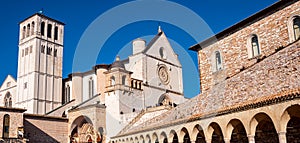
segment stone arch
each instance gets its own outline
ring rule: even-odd
[[[286,137],[286,141],[289,142],[295,142],[300,141],[300,105],[296,104],[297,105],[292,105],[287,108],[283,113],[281,117],[280,124],[280,133],[285,133]]]
[[[167,135],[164,131],[162,132],[161,133],[159,138],[159,142],[162,143],[168,143],[168,139]]]
[[[279,142],[279,141],[276,129],[274,125],[274,123],[270,116],[269,117],[266,113],[260,112],[261,113],[257,113],[250,121],[250,135],[255,135],[255,142],[262,142],[260,141],[267,142]]]
[[[298,37],[296,37],[295,33],[296,34],[294,30],[295,30],[295,23],[294,23],[297,18],[299,20],[300,17],[299,14],[294,14],[290,16],[287,21],[288,21],[287,23],[289,38],[290,42],[296,41]],[[298,24],[299,26],[299,23]]]
[[[143,135],[140,135],[139,139],[140,143],[145,143],[145,140]]]
[[[230,139],[230,142],[233,143],[248,143],[248,139],[246,130],[242,122],[238,119],[234,119],[230,120],[226,127],[226,131],[225,131],[226,133],[225,134],[226,138]]]
[[[87,137],[89,131],[94,131],[93,126],[93,124],[91,120],[86,116],[79,116],[72,122],[70,130],[71,131],[70,140],[73,142],[88,142]],[[96,131],[95,134],[91,135],[91,138],[94,137],[98,138],[97,137],[98,135]],[[96,140],[98,139],[93,139]]]
[[[152,142],[154,143],[158,143],[159,141],[159,140],[158,136],[156,132],[155,131],[152,135]]]
[[[134,143],[134,141],[132,137],[131,136],[129,142],[132,143]]]
[[[193,129],[191,135],[191,140],[194,141],[196,142],[194,143],[204,143],[206,142],[204,132],[202,127],[198,124],[196,124]]]
[[[149,134],[147,134],[145,140],[146,143],[151,143],[151,139]]]
[[[139,143],[139,141],[138,137],[135,137],[134,143]]]
[[[175,130],[171,130],[169,134],[168,141],[169,139],[169,142],[175,143],[179,143],[178,136]]]
[[[210,124],[208,128],[208,133],[209,137],[207,137],[207,139],[209,143],[211,139],[211,142],[216,143],[224,143],[224,139],[223,134],[221,128],[218,123],[214,122],[210,123]]]
[[[172,103],[171,98],[166,94],[162,94],[164,95],[161,95],[158,101],[158,104],[161,105],[172,105]]]
[[[180,130],[178,140],[179,138],[179,142],[187,143],[191,143],[190,136],[188,131],[187,128],[184,127]]]

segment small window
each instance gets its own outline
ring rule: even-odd
[[[45,46],[43,44],[41,47],[41,53],[45,53]]]
[[[57,49],[55,49],[54,52],[54,57],[57,57]]]
[[[7,107],[12,107],[12,97],[10,93],[11,92],[7,92],[5,95],[4,100],[4,106]]]
[[[58,40],[58,28],[59,27],[55,26],[54,33],[54,40]]]
[[[93,78],[90,78],[89,81],[89,98],[93,97],[94,95],[94,83]]]
[[[52,53],[52,48],[48,47],[47,48],[47,55],[51,55]]]
[[[25,48],[25,56],[28,55],[28,48]]]
[[[11,83],[12,82],[7,82],[7,87],[10,87]]]
[[[31,35],[34,35],[34,32],[35,24],[36,23],[32,22],[31,27]]]
[[[260,49],[257,35],[253,35],[251,39],[252,54],[254,58],[255,57],[259,55],[260,55]]]
[[[41,27],[40,31],[42,36],[46,35],[45,34],[45,22],[43,22],[41,23]]]
[[[221,55],[219,51],[216,51],[215,54],[216,70],[217,71],[218,71],[222,69],[222,62]]]
[[[66,103],[68,103],[70,100],[70,86],[68,85],[66,85],[65,90],[65,95],[63,99],[63,104]]]
[[[160,47],[159,52],[161,58],[164,59],[166,58],[166,55],[164,47]]]
[[[22,49],[22,57],[24,57],[24,49]]]
[[[52,34],[52,25],[50,24],[48,24],[47,31],[47,37],[50,38],[51,38]]]
[[[32,48],[34,47],[30,46],[29,51],[29,53],[32,53]]]
[[[25,37],[26,31],[26,26],[23,27],[22,35],[22,39],[26,38]]]
[[[300,18],[298,17],[297,17],[293,19],[293,28],[294,36],[295,40],[299,39],[300,35]]]
[[[30,35],[30,24],[27,25],[26,37],[29,37]]]
[[[126,75],[123,75],[122,78],[122,85],[126,85]]]
[[[27,89],[27,82],[25,82],[24,85],[24,89]]]
[[[109,85],[114,86],[115,84],[115,77],[113,75],[110,80],[110,81],[111,84]]]
[[[9,138],[9,134],[10,122],[10,117],[7,113],[5,116],[4,114],[3,123],[3,133],[2,137],[5,138]]]

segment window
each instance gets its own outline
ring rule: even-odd
[[[31,27],[31,35],[34,35],[34,32],[35,24],[36,23],[32,22]]]
[[[3,123],[3,136],[1,137],[5,138],[9,138],[9,131],[10,121],[10,117],[7,113],[5,116],[4,114]]]
[[[90,78],[89,81],[89,98],[93,97],[94,95],[94,87],[93,78]]]
[[[110,80],[110,84],[111,86],[115,85],[115,77],[113,75]]]
[[[216,51],[215,54],[215,59],[216,67],[216,71],[218,71],[222,69],[222,62],[221,55],[219,51]]]
[[[299,39],[300,35],[300,17],[297,17],[293,19],[293,28],[294,38],[295,40]]]
[[[46,35],[45,34],[45,22],[43,22],[41,23],[41,27],[40,31],[42,36]]]
[[[32,48],[34,47],[30,46],[29,53],[32,53]]]
[[[166,55],[164,47],[160,47],[159,52],[160,56],[162,59],[166,59]]]
[[[11,83],[12,82],[7,82],[7,87],[10,87]]]
[[[23,27],[22,35],[22,39],[26,38],[25,37],[26,31],[26,26]]]
[[[25,56],[28,55],[28,48],[25,48]]]
[[[24,85],[24,89],[28,88],[27,87],[27,82],[25,82]]]
[[[22,57],[24,57],[24,49],[22,49]]]
[[[30,24],[27,25],[26,37],[29,37],[30,35]]]
[[[57,57],[57,49],[55,49],[54,52],[54,57]]]
[[[126,75],[123,75],[122,78],[122,85],[126,85]]]
[[[63,103],[66,103],[70,101],[70,86],[68,85],[66,85],[65,90],[65,97],[63,101],[65,102]]]
[[[43,44],[41,47],[41,53],[45,53],[45,46]]]
[[[250,35],[250,36],[247,43],[248,54],[248,58],[250,59],[254,57],[259,56],[261,52],[260,49],[259,40],[257,35],[253,34],[254,35]]]
[[[12,107],[12,97],[10,93],[11,92],[7,92],[5,95],[4,102],[4,106],[7,107]]]
[[[47,31],[47,37],[50,38],[51,38],[52,32],[52,25],[50,24],[48,24]]]
[[[48,47],[47,48],[47,55],[51,55],[52,51],[52,48]]]
[[[58,28],[59,27],[55,26],[54,33],[54,40],[58,40]]]
[[[253,35],[251,39],[252,53],[253,57],[258,56],[260,53],[259,45],[258,41],[258,37],[255,35]]]

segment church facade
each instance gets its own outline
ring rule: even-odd
[[[132,41],[132,55],[122,60],[117,56],[113,63],[95,65],[89,70],[84,72],[70,73],[67,78],[62,78],[64,23],[39,13],[33,15],[20,22],[18,69],[17,80],[8,75],[0,89],[0,122],[0,131],[1,141],[8,142],[68,142],[81,143],[88,142],[133,143],[231,143],[278,142],[283,143],[300,142],[300,82],[299,78],[300,66],[300,0],[282,0],[204,41],[191,47],[198,55],[201,93],[192,99],[185,99],[183,93],[182,67],[177,55],[173,50],[165,34],[160,27],[155,37],[149,42],[139,38]]]

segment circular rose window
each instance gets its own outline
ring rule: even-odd
[[[158,68],[158,75],[160,79],[163,84],[168,84],[170,79],[167,67],[164,65],[160,65]]]

